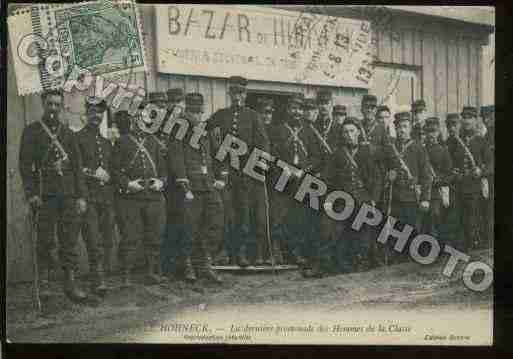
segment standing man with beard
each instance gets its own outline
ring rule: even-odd
[[[111,177],[112,143],[101,135],[99,127],[102,121],[104,112],[108,109],[104,100],[96,97],[89,96],[86,100],[86,114],[88,122],[86,126],[77,133],[77,141],[82,160],[82,171],[85,177],[88,190],[88,208],[82,223],[82,232],[86,245],[88,256],[90,273],[92,277],[91,286],[91,292],[103,296],[107,290],[104,279],[106,256],[110,258],[113,245],[113,189]]]
[[[225,137],[229,134],[245,142],[248,148],[247,154],[240,158],[241,163],[245,163],[252,150],[256,147],[269,153],[269,141],[263,124],[257,112],[245,106],[247,80],[239,76],[231,76],[228,81],[231,102],[231,106],[215,112],[207,122],[207,131],[221,141],[217,145],[221,144]],[[224,193],[225,225],[227,236],[224,243],[229,246],[230,263],[236,263],[241,267],[247,267],[249,263],[246,253],[250,227],[250,198],[249,194],[251,179],[243,173],[242,169],[236,170],[229,166],[229,157],[228,155],[222,166],[221,174],[228,185]]]
[[[381,186],[377,163],[369,146],[362,146],[359,142],[360,129],[359,121],[355,118],[349,117],[339,128],[341,132],[340,143],[333,155],[329,166],[325,168],[324,177],[330,189],[342,189],[353,197],[355,201],[355,207],[359,208],[364,202],[374,207],[380,196]],[[338,273],[348,273],[354,270],[361,271],[369,270],[368,253],[370,246],[372,231],[367,227],[363,227],[359,232],[350,228],[356,213],[345,221],[335,221],[323,215],[323,226],[334,227],[330,234],[334,237],[322,238],[323,247],[329,247],[330,242],[334,244]],[[316,267],[318,271],[315,276],[322,276],[321,264],[326,256],[326,252],[317,255]],[[324,207],[327,212],[334,211],[334,203],[325,202]],[[341,208],[336,208],[337,212]]]
[[[190,282],[195,282],[198,276],[216,283],[223,282],[211,268],[210,246],[212,242],[219,243],[219,239],[223,234],[223,224],[224,220],[222,202],[219,191],[224,189],[225,183],[213,164],[213,156],[210,139],[205,129],[206,125],[203,118],[204,106],[204,100],[202,95],[198,93],[188,93],[185,99],[186,107],[183,117],[189,124],[189,130],[183,139],[177,139],[172,132],[169,141],[168,167],[170,171],[175,174],[178,191],[177,196],[184,196],[184,246],[181,253],[185,279]]]
[[[63,290],[66,296],[74,302],[82,302],[87,299],[87,295],[79,288],[75,278],[78,262],[77,242],[78,238],[78,229],[80,218],[87,209],[87,189],[81,168],[82,163],[75,135],[58,120],[63,107],[64,95],[61,90],[50,90],[43,93],[42,98],[44,113],[42,118],[35,121],[24,129],[21,140],[19,156],[19,168],[26,197],[33,211],[38,211],[39,215],[38,227],[37,260],[40,273],[51,268],[53,260],[51,252],[54,246],[54,238],[56,231],[59,243],[59,258],[64,274]]]
[[[447,148],[443,143],[440,143],[440,120],[436,117],[431,117],[425,120],[424,133],[425,133],[424,146],[428,155],[430,164],[432,169],[433,181],[429,213],[424,217],[423,228],[422,232],[430,234],[434,237],[447,243],[452,233],[449,232],[446,223],[447,214],[450,203],[449,185],[452,180],[452,161]]]
[[[166,166],[160,148],[153,135],[161,124],[155,121],[144,109],[145,104],[141,104],[136,122],[131,132],[119,139],[114,148],[113,153],[112,176],[119,192],[119,208],[126,236],[122,238],[119,246],[122,275],[122,284],[125,288],[131,284],[131,272],[135,265],[136,255],[136,245],[139,240],[143,241],[147,265],[145,279],[145,284],[152,285],[160,283],[162,279],[157,268],[160,263],[160,241],[165,222],[165,201],[162,193],[164,189],[167,176]]]
[[[486,177],[489,175],[492,162],[492,156],[489,148],[484,138],[477,135],[476,125],[477,111],[476,107],[465,106],[462,111],[461,116],[462,120],[460,125],[460,117],[453,114],[447,115],[449,137],[446,142],[452,159],[455,170],[455,188],[460,211],[461,221],[465,242],[461,244],[465,251],[477,248],[482,244],[480,238],[479,227],[481,211],[480,210],[481,200],[489,196],[489,185]]]
[[[415,101],[412,105],[411,111],[413,116],[412,133],[412,139],[416,141],[423,142],[425,135],[423,131],[427,114],[426,108],[426,104],[424,100],[420,99]]]
[[[407,224],[419,231],[417,220],[420,212],[424,213],[428,211],[430,207],[431,190],[433,178],[430,167],[428,156],[422,144],[412,139],[411,134],[412,129],[410,112],[402,112],[395,114],[394,123],[397,135],[397,139],[390,144],[391,150],[385,161],[387,171],[388,186],[393,186],[391,205],[391,212],[394,217],[403,224]],[[397,256],[391,257],[397,259]]]
[[[488,146],[490,153],[490,162],[488,175],[487,177],[489,185],[489,198],[483,200],[483,238],[487,238],[490,249],[493,249],[494,229],[494,178],[495,156],[495,116],[494,105],[481,107],[481,114],[484,123],[487,129],[485,140]]]
[[[272,155],[293,167],[284,167],[283,171],[276,170],[273,183],[277,183],[278,177],[285,175],[289,180],[287,186],[281,191],[277,191],[273,201],[272,213],[273,223],[272,234],[273,240],[281,244],[282,251],[287,254],[287,261],[303,266],[307,263],[303,256],[305,240],[305,235],[308,229],[307,213],[310,209],[302,203],[297,202],[294,198],[294,194],[300,183],[300,179],[306,171],[313,174],[320,172],[321,157],[320,146],[316,145],[315,138],[309,123],[305,125],[303,110],[303,97],[298,94],[291,96],[287,105],[287,116],[284,122],[277,125],[272,143]]]

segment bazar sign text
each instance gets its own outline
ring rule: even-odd
[[[156,5],[156,37],[157,71],[167,73],[219,77],[228,77],[232,75],[242,75],[251,80],[290,82],[321,85],[368,88],[372,76],[371,31],[369,22],[303,12],[279,10],[265,7],[248,6],[202,5]]]

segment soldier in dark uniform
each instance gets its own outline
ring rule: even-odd
[[[489,106],[481,106],[481,116],[486,127],[487,131],[485,137],[486,142],[490,151],[490,165],[488,166],[489,170],[487,179],[489,184],[489,198],[483,200],[483,224],[482,228],[483,236],[492,250],[493,248],[492,244],[494,237],[494,177],[495,155],[495,116],[494,105]]]
[[[362,97],[361,104],[361,111],[363,118],[360,123],[360,136],[359,143],[362,145],[370,146],[371,151],[378,164],[380,178],[384,178],[386,170],[384,161],[386,153],[389,148],[390,138],[390,134],[386,127],[386,124],[381,116],[377,117],[377,97],[371,94],[367,94]],[[373,241],[369,250],[370,262],[372,266],[377,266],[383,263],[383,254],[378,250],[377,243]],[[385,203],[388,202],[384,192],[383,197],[378,200],[377,206],[383,211],[386,209]],[[384,112],[380,110],[380,115]],[[375,232],[379,231],[376,227]]]
[[[167,221],[162,242],[161,255],[162,268],[163,272],[167,274],[176,273],[178,268],[177,264],[179,258],[183,256],[181,251],[184,246],[183,226],[183,196],[177,194],[179,189],[176,184],[176,175],[168,169],[168,179],[165,194],[167,206]],[[169,139],[169,126],[174,118],[182,115],[185,107],[185,96],[182,88],[172,88],[167,91],[167,113],[163,123],[159,131],[161,141],[166,147]]]
[[[173,132],[169,139],[169,145],[168,166],[170,171],[175,174],[177,184],[179,188],[177,195],[184,197],[184,222],[186,246],[181,250],[185,279],[192,282],[199,276],[220,284],[222,279],[211,269],[210,242],[219,243],[219,239],[223,234],[223,224],[224,220],[222,202],[219,191],[223,190],[225,186],[225,181],[220,179],[220,173],[215,173],[216,169],[213,163],[213,154],[209,136],[203,136],[196,142],[197,146],[193,147],[190,143],[193,132],[192,128],[197,126],[205,128],[206,124],[202,118],[204,110],[203,97],[200,93],[188,93],[185,99],[186,107],[183,117],[191,124],[187,135],[181,140],[175,138]]]
[[[41,272],[48,269],[51,264],[50,251],[54,245],[54,237],[56,226],[59,245],[59,258],[64,274],[63,290],[70,300],[80,302],[84,301],[88,296],[80,289],[75,279],[78,261],[77,245],[80,216],[84,214],[87,209],[87,189],[81,169],[81,159],[75,135],[59,121],[59,115],[63,106],[64,97],[62,91],[50,90],[42,95],[44,111],[43,117],[25,128],[22,135],[19,156],[20,172],[26,196],[31,207],[39,210],[39,218],[37,252],[39,268]]]
[[[136,245],[139,240],[143,241],[147,265],[145,284],[152,285],[160,283],[162,279],[156,269],[156,265],[160,263],[160,240],[165,224],[165,200],[162,192],[167,178],[167,166],[164,162],[160,148],[153,135],[160,125],[140,110],[131,132],[119,139],[114,148],[113,153],[112,176],[119,192],[119,213],[122,218],[125,235],[121,238],[119,250],[123,286],[130,286],[130,274],[135,265]]]
[[[85,177],[88,190],[88,208],[81,227],[87,250],[89,263],[89,269],[92,276],[91,289],[95,294],[104,295],[107,290],[104,279],[104,273],[105,255],[111,256],[113,244],[113,189],[111,177],[112,143],[101,135],[99,128],[104,112],[108,109],[105,101],[99,98],[89,96],[86,100],[86,114],[88,121],[87,125],[76,134],[79,149],[82,159],[82,171]]]
[[[423,228],[422,233],[429,233],[436,238],[445,242],[449,241],[452,235],[445,224],[450,203],[450,197],[449,186],[452,180],[452,161],[446,145],[439,142],[440,134],[440,120],[436,117],[431,117],[425,120],[424,133],[425,133],[424,146],[427,152],[432,170],[433,180],[429,212],[424,218]]]
[[[323,177],[331,190],[340,189],[352,195],[355,201],[355,207],[359,208],[364,202],[374,206],[379,198],[382,186],[379,180],[377,163],[371,150],[370,146],[359,144],[360,120],[349,116],[340,128],[341,133],[340,142],[331,158],[329,166],[325,167]],[[342,273],[352,272],[353,270],[364,271],[370,268],[368,260],[368,252],[370,247],[372,231],[366,226],[357,232],[351,229],[351,224],[354,220],[355,215],[345,221],[334,221],[326,216],[322,216],[322,227],[332,227],[331,231],[323,232],[329,233],[329,237],[322,238],[322,247],[327,248],[331,246],[334,250],[337,266],[337,272]],[[322,262],[328,261],[327,255],[328,251],[318,253],[315,276],[322,276]],[[334,204],[325,202],[324,206],[326,211],[332,211]]]
[[[303,172],[308,172],[314,174],[319,172],[322,161],[322,154],[312,129],[311,123],[305,123],[303,111],[303,97],[294,94],[288,101],[286,120],[277,126],[271,141],[272,145],[272,154],[281,160],[295,167]],[[301,176],[296,174],[297,178],[291,178],[282,193],[277,191],[272,203],[272,211],[273,227],[271,233],[273,240],[281,244],[282,251],[288,255],[287,262],[292,262],[302,266],[307,263],[303,254],[308,224],[307,213],[310,209],[302,203],[298,203],[294,198],[294,194],[300,183]],[[274,176],[275,181],[282,172],[278,169]],[[286,168],[284,172],[288,171],[292,175],[292,169]]]
[[[319,113],[318,118],[315,123],[315,127],[320,134],[327,143],[332,147],[337,143],[337,139],[336,122],[333,117],[333,102],[332,93],[328,90],[321,90],[317,95],[317,102]]]
[[[411,139],[411,132],[412,128],[410,112],[401,112],[395,114],[394,124],[396,129],[397,139],[390,143],[391,151],[388,151],[385,159],[385,163],[387,171],[388,186],[393,185],[391,208],[391,214],[403,224],[408,224],[418,231],[420,230],[418,220],[419,212],[424,213],[429,210],[433,177],[431,172],[428,155],[422,144]],[[392,259],[398,259],[397,255],[392,257]]]
[[[263,124],[257,112],[245,106],[247,80],[238,76],[234,76],[229,79],[229,89],[232,106],[216,111],[207,122],[207,131],[219,140],[216,146],[221,144],[227,134],[231,134],[246,143],[248,147],[248,154],[239,158],[243,164],[255,146],[264,151],[269,152],[269,141]],[[224,242],[230,247],[229,254],[232,262],[237,262],[238,266],[245,267],[249,265],[246,250],[250,226],[250,201],[249,190],[252,179],[242,173],[242,170],[235,170],[229,167],[229,158],[222,164],[222,174],[228,176],[227,187],[224,192],[225,226],[228,236]]]
[[[461,245],[463,250],[474,249],[480,245],[480,236],[479,229],[481,200],[488,190],[486,180],[492,163],[490,150],[484,138],[477,135],[476,127],[477,109],[473,107],[465,106],[462,112],[460,125],[460,117],[454,114],[447,114],[447,124],[449,135],[447,143],[455,171],[454,180],[456,199],[460,213],[464,236],[464,241]]]
[[[336,105],[333,107],[333,111],[332,115],[334,120],[337,125],[342,125],[344,122],[347,116],[347,110],[346,106],[342,105]]]
[[[412,125],[412,139],[418,141],[422,142],[424,138],[423,128],[425,124],[425,120],[427,116],[426,105],[424,100],[420,99],[415,101],[412,105],[413,124]]]

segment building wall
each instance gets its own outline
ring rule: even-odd
[[[389,27],[395,31],[379,31],[375,33],[373,50],[380,65],[415,70],[419,74],[418,91],[425,100],[429,111],[442,117],[448,112],[459,111],[463,105],[481,105],[481,72],[483,35],[468,26],[450,24],[445,21],[407,16],[396,16]],[[7,281],[12,282],[31,280],[32,276],[31,265],[32,261],[30,240],[27,219],[28,210],[24,200],[18,168],[18,150],[23,127],[41,116],[42,110],[39,95],[18,97],[16,88],[10,48],[8,54],[8,93],[7,182],[7,221],[8,225],[7,242]],[[161,74],[155,73],[154,10],[151,5],[141,5],[144,38],[149,70],[147,74],[137,74],[129,80],[150,91],[163,91],[173,87],[182,87],[186,92],[199,91],[205,95],[207,114],[228,105],[227,80],[201,77]],[[85,93],[66,94],[64,117],[73,128],[80,128]],[[314,96],[319,86],[304,86],[293,84],[250,81],[248,89],[290,92],[301,92],[308,96]],[[333,88],[336,103],[349,105],[350,114],[358,116],[360,99],[366,90],[343,88]],[[80,246],[80,270],[87,272],[87,257],[82,240]]]

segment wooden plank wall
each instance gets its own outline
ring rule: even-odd
[[[389,31],[382,31],[373,34],[374,52],[380,62],[398,65],[419,66],[420,70],[417,94],[422,93],[428,105],[428,110],[434,114],[444,117],[447,112],[460,111],[463,105],[480,105],[480,64],[482,36],[474,35],[472,29],[461,27],[450,27],[442,21],[438,23],[418,21],[414,18],[401,16],[396,22],[391,23],[394,34]],[[9,55],[8,72],[8,126],[7,149],[7,221],[8,225],[7,242],[7,281],[14,282],[30,280],[32,275],[30,267],[31,259],[26,220],[27,211],[18,170],[18,152],[21,135],[24,126],[38,118],[43,113],[39,95],[21,97],[17,95],[10,51]],[[165,74],[160,74],[155,71],[154,10],[151,5],[141,5],[143,32],[149,73],[136,74],[131,80],[148,91],[164,91],[173,87],[179,87],[187,91],[199,91],[205,95],[207,115],[220,108],[227,106],[229,101],[225,79]],[[80,128],[85,93],[75,92],[66,95],[65,102],[66,110],[63,117],[76,129]],[[302,92],[307,96],[314,96],[319,86],[302,86],[293,84],[250,81],[249,88],[254,89],[290,92]],[[347,88],[333,89],[336,103],[349,105],[349,115],[360,116],[359,109],[360,98],[366,91]],[[87,272],[87,258],[84,245],[81,240],[80,249],[80,270]],[[120,79],[127,82],[129,78]]]

